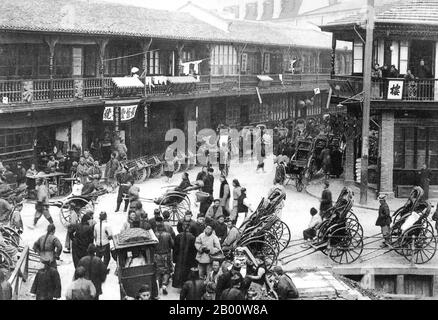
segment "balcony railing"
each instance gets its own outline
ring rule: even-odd
[[[402,78],[381,78],[377,79],[372,79],[371,90],[371,100],[391,100],[414,101],[438,101],[438,79],[424,79],[406,80]],[[363,90],[363,78],[355,76],[335,76],[333,80],[338,80],[344,83],[347,82],[352,91],[351,92],[349,97],[345,96],[344,98],[348,98],[354,95],[360,94]],[[399,97],[397,100],[397,95],[391,95],[391,89],[393,93],[398,91]]]
[[[29,80],[0,80],[0,104],[8,105],[51,102],[52,101],[70,101],[100,99],[117,97],[121,94],[114,85],[111,78],[84,78]],[[144,79],[140,79],[146,85],[144,89],[125,90],[124,96],[148,97],[173,96],[184,94],[212,93],[220,91],[242,91],[253,90],[257,87],[269,88],[312,90],[317,87],[325,88],[330,75],[326,74],[287,74],[279,75],[268,75],[274,80],[269,83],[262,85],[256,75],[211,76],[207,75],[200,76],[199,81],[185,86],[172,85],[171,83],[152,84]]]

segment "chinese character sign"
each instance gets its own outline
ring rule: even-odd
[[[402,100],[403,95],[404,81],[396,80],[390,80],[388,84],[388,90],[387,99],[390,100]]]
[[[120,114],[121,114],[120,118],[122,122],[124,121],[128,121],[134,118],[136,113],[137,107],[137,105],[132,105],[134,106],[126,106],[120,107]]]
[[[114,108],[112,107],[105,107],[105,109],[103,113],[103,121],[114,121]]]
[[[103,114],[103,121],[117,121],[115,122],[121,121],[123,122],[131,120],[135,117],[137,108],[137,104],[133,106],[111,107],[106,107]]]

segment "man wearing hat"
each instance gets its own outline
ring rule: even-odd
[[[216,221],[213,221],[213,225],[214,231],[216,235],[219,239],[221,245],[222,245],[227,235],[228,227],[227,229],[227,224],[225,224],[225,218],[223,215],[219,215],[221,216],[218,216]]]
[[[283,269],[279,266],[275,266],[273,270],[275,278],[275,283],[274,288],[280,300],[287,300],[296,299],[299,297],[299,293],[292,280],[288,275],[284,273]]]
[[[177,222],[177,230],[180,234],[181,233],[186,229],[184,228],[188,228],[188,230],[191,234],[193,231],[195,227],[196,229],[196,222],[192,219],[193,215],[193,213],[189,210],[185,212],[184,218]]]
[[[326,211],[331,208],[333,204],[332,201],[332,195],[330,190],[329,189],[330,184],[328,183],[330,182],[326,181],[324,183],[324,189],[321,196],[320,207],[320,213],[321,217],[324,217]]]
[[[203,180],[204,186],[200,189],[204,192],[209,194],[210,196],[201,201],[200,206],[200,213],[204,214],[205,215],[211,204],[213,199],[213,194],[214,190],[213,185],[214,187],[214,178],[212,174],[214,172],[213,168],[207,168],[207,173]]]
[[[390,242],[390,229],[391,221],[390,210],[388,205],[386,201],[386,195],[379,195],[378,199],[380,203],[377,220],[375,224],[381,227],[381,232],[384,239],[384,241],[382,245],[382,247],[387,247]]]

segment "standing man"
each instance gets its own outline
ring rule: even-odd
[[[107,183],[113,186],[116,180],[116,179],[115,175],[118,169],[120,164],[118,160],[117,159],[117,154],[116,152],[112,152],[110,158],[110,159],[107,163],[105,169],[105,178],[107,181]]]
[[[47,228],[47,233],[39,238],[33,245],[33,250],[39,255],[42,260],[50,262],[50,267],[57,268],[56,260],[59,260],[60,255],[62,251],[62,245],[59,239],[55,235],[55,224],[50,224]]]
[[[223,207],[220,206],[220,199],[215,199],[213,203],[209,208],[206,213],[205,218],[211,219],[216,221],[217,220],[219,216],[223,216]]]
[[[384,241],[381,247],[387,247],[390,243],[390,227],[391,221],[390,210],[388,205],[386,202],[386,196],[384,195],[380,195],[378,199],[379,199],[380,205],[378,213],[378,218],[375,224],[381,227],[381,231]]]
[[[235,223],[229,218],[225,218],[225,222],[227,226],[227,234],[222,244],[222,247],[223,251],[231,251],[234,247],[238,239],[240,234],[239,230],[235,225]]]
[[[184,230],[176,236],[174,244],[173,257],[173,261],[175,264],[175,268],[173,276],[172,285],[175,288],[180,288],[188,279],[191,268],[197,266],[196,259],[196,255],[195,242],[196,238],[189,232],[190,226],[188,225],[184,225]]]
[[[91,281],[94,285],[96,290],[96,294],[95,298],[97,301],[102,293],[102,284],[106,279],[107,273],[107,269],[105,265],[100,258],[96,257],[96,246],[93,244],[89,244],[87,251],[88,255],[80,259],[78,266],[85,268],[85,278]]]
[[[53,220],[50,214],[49,209],[49,192],[47,186],[44,184],[42,179],[38,179],[37,182],[37,188],[36,186],[37,192],[37,201],[35,205],[36,212],[35,213],[34,222],[32,229],[35,227],[38,221],[41,217],[43,214],[47,221],[51,224],[53,224]]]
[[[91,226],[92,218],[89,214],[85,214],[81,219],[81,223],[79,224],[73,225],[69,227],[68,231],[72,240],[72,257],[75,268],[76,268],[80,259],[87,255],[87,249],[89,245],[93,243],[94,239],[94,235],[93,226]]]
[[[231,199],[230,187],[227,181],[225,176],[221,175],[220,180],[221,182],[219,195],[220,199],[220,204],[225,214],[225,215],[229,216],[230,214],[230,197]]]
[[[184,283],[184,284],[180,293],[180,300],[186,300],[190,301],[195,300],[201,300],[202,297],[206,291],[206,286],[203,280],[201,278],[200,280],[199,270],[195,268],[191,268],[190,271],[190,279]]]
[[[82,155],[79,160],[79,163],[76,169],[76,174],[78,179],[79,178],[82,184],[85,184],[87,180],[88,172],[88,168],[89,168],[86,162],[86,160]]]
[[[58,300],[61,296],[61,283],[60,276],[56,268],[51,267],[51,262],[48,260],[42,260],[43,266],[37,273],[30,291],[32,294],[36,295],[36,300]]]
[[[172,254],[171,254],[174,244],[173,240],[170,233],[166,231],[164,224],[164,220],[162,217],[158,217],[156,220],[157,225],[156,236],[159,242],[156,248],[155,257],[155,261],[157,265],[157,271],[159,286],[161,287],[163,295],[167,295],[167,288],[172,270]]]
[[[96,295],[96,290],[94,285],[91,281],[86,279],[86,271],[84,267],[78,267],[75,271],[74,280],[70,286],[67,290],[66,295],[66,300],[94,300]]]
[[[326,181],[324,183],[324,189],[322,193],[320,205],[320,213],[321,217],[324,217],[326,211],[331,208],[333,204],[332,201],[332,195],[330,190],[329,189],[330,184],[328,183],[330,182]]]
[[[110,261],[110,241],[112,240],[113,236],[112,230],[107,221],[107,212],[101,212],[99,216],[99,221],[94,227],[94,239],[96,246],[97,251],[96,256],[100,258],[103,258],[103,262],[107,269]]]
[[[134,180],[132,176],[129,172],[127,167],[125,166],[122,170],[118,176],[119,183],[120,185],[118,193],[117,201],[116,212],[120,212],[120,206],[123,200],[124,200],[124,213],[126,213],[128,208],[129,202],[128,194],[131,187],[134,183]]]
[[[420,183],[420,185],[424,192],[423,199],[424,200],[428,200],[429,198],[429,188],[431,176],[431,171],[425,163],[422,167],[422,168],[419,173]]]
[[[214,170],[213,168],[208,168],[207,173],[207,174],[204,179],[204,185],[201,190],[209,194],[209,197],[202,201],[201,200],[200,207],[200,213],[204,215],[205,215],[210,206],[213,201],[213,196],[214,188],[213,190],[214,182],[214,178],[212,174]]]
[[[196,260],[198,261],[199,277],[203,280],[211,270],[211,259],[210,255],[213,255],[221,251],[220,243],[218,238],[213,232],[213,228],[208,225],[205,228],[204,232],[197,237],[195,242],[195,246],[197,251]]]
[[[75,225],[79,223],[79,212],[80,208],[78,208],[74,202],[71,202],[69,212],[70,210],[69,218],[69,222],[67,226],[67,231],[70,226],[71,226]],[[69,232],[67,232],[66,235],[65,244],[65,248],[64,253],[70,253],[71,251],[71,241]]]

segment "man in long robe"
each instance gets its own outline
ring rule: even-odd
[[[182,233],[178,234],[175,239],[174,245],[173,256],[173,261],[175,264],[175,268],[173,277],[172,286],[176,288],[181,288],[182,286],[187,280],[189,276],[191,268],[197,266],[196,255],[195,241],[196,239],[194,235],[189,232],[189,226],[186,226]]]

